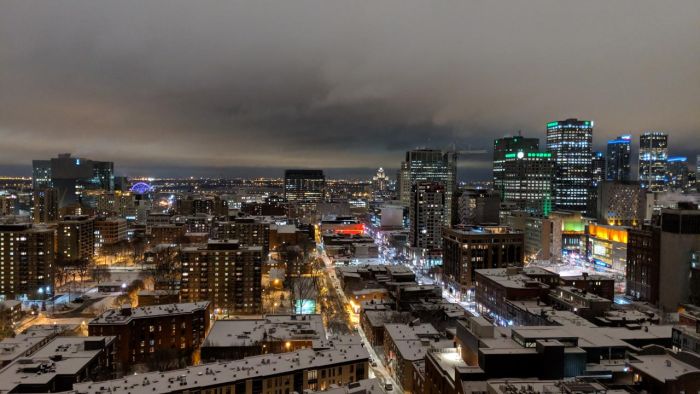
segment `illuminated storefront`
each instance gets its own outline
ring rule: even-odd
[[[587,256],[596,266],[621,272],[625,272],[627,257],[627,253],[628,233],[625,227],[590,224],[587,228]]]

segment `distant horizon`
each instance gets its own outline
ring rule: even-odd
[[[323,171],[326,178],[335,179],[371,179],[376,173],[379,167],[373,168],[366,167],[350,168],[293,167],[286,168],[278,167],[238,167],[234,166],[221,168],[195,167],[171,167],[167,166],[148,169],[120,167],[118,162],[115,162],[115,176],[125,176],[131,178],[165,178],[184,179],[192,177],[197,178],[214,178],[229,179],[240,178],[244,179],[261,178],[283,178],[285,169],[319,169]],[[464,182],[481,182],[490,181],[492,170],[488,168],[458,168],[458,180]],[[0,176],[23,177],[32,177],[32,166],[0,166]],[[399,168],[392,168],[382,167],[389,179],[396,179],[396,173]]]

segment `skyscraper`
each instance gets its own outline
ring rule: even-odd
[[[587,214],[592,217],[597,216],[597,195],[598,185],[606,179],[606,166],[605,154],[602,152],[593,152],[591,159],[591,186],[589,190]]]
[[[322,170],[289,169],[285,171],[284,197],[288,202],[295,203],[317,203],[323,201],[325,189],[325,177]]]
[[[95,161],[83,158],[73,157],[68,152],[50,160],[33,160],[33,187],[37,190],[49,187],[55,188],[58,194],[59,208],[73,204],[79,201],[83,190],[99,190],[114,191],[114,185],[113,162]]]
[[[506,155],[516,154],[523,151],[526,154],[530,152],[539,152],[539,138],[527,138],[519,135],[512,137],[505,137],[494,140],[493,171],[493,177],[494,189],[500,193],[502,202],[504,197],[503,182],[505,178],[505,169]]]
[[[630,165],[631,151],[631,135],[622,135],[614,139],[608,141],[607,146],[606,169],[606,179],[612,181],[629,181],[631,178],[631,169]]]
[[[606,163],[605,156],[603,152],[593,152],[591,160],[591,166],[592,186],[595,187],[601,182],[605,180],[606,174]]]
[[[668,187],[673,190],[677,190],[681,191],[689,187],[690,187],[690,175],[691,171],[688,164],[687,157],[675,156],[670,156],[667,161],[667,177]]]
[[[52,186],[51,181],[51,160],[32,160],[33,167],[32,184],[34,190],[40,189],[47,188]]]
[[[639,166],[639,177],[642,187],[651,192],[662,192],[667,190],[667,179],[668,139],[667,134],[657,131],[652,132],[645,132],[640,137]]]
[[[519,151],[515,153],[507,153],[504,160],[501,198],[503,202],[516,204],[518,209],[541,215],[547,215],[552,209],[553,184],[555,172],[555,163],[550,152],[527,152]]]
[[[52,188],[40,189],[42,190],[36,189],[33,192],[33,199],[32,203],[33,210],[32,214],[34,223],[54,223],[59,220],[58,203],[58,195],[56,189]]]
[[[406,160],[402,164],[400,174],[400,200],[406,205],[410,204],[414,187],[417,183],[424,182],[436,182],[444,185],[445,200],[443,218],[443,224],[449,226],[452,221],[452,197],[456,187],[456,154],[453,152],[444,152],[440,150],[426,149],[419,149],[406,152]]]
[[[556,164],[555,191],[555,205],[557,209],[584,211],[588,208],[589,193],[592,183],[592,176],[591,172],[593,121],[573,119],[547,123],[547,151],[552,153]]]
[[[444,223],[444,216],[446,200],[446,190],[445,185],[439,182],[419,182],[413,185],[412,190],[409,211],[410,224],[409,231],[409,243],[415,254],[420,254],[420,256],[433,256],[438,255],[442,247],[442,230]]]

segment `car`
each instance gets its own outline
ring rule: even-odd
[[[372,361],[371,364],[372,367],[377,367],[378,365],[376,361]]]
[[[394,391],[393,390],[393,385],[390,383],[385,383],[385,387],[384,387],[386,392]]]

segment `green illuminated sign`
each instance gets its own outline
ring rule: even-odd
[[[547,126],[548,128],[555,127],[557,126],[559,122],[555,121],[556,122],[551,122],[547,124]]]
[[[517,154],[515,153],[507,153],[505,156],[505,158],[516,158]]]
[[[545,152],[536,152],[534,153],[529,153],[526,155],[530,158],[551,158],[551,153]]]

